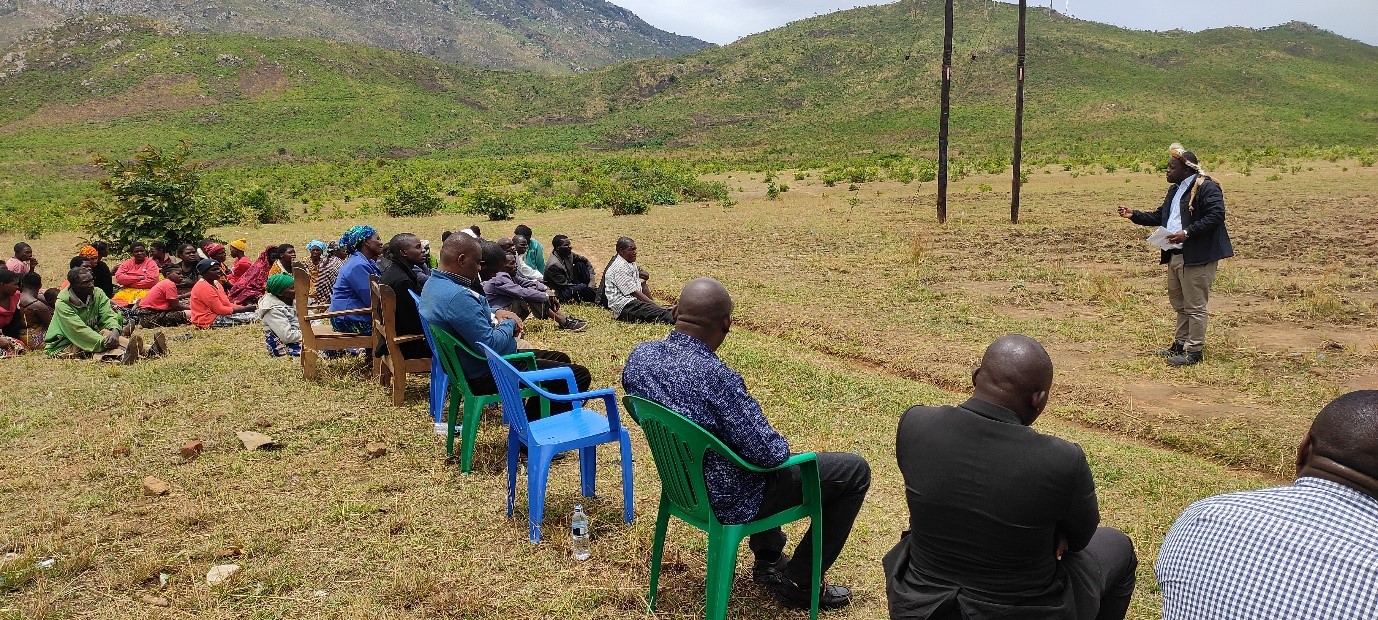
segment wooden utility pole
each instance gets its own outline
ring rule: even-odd
[[[945,0],[945,21],[940,110],[938,177],[937,217],[940,224],[945,223],[947,216],[946,203],[948,179],[948,135],[953,45],[953,22],[954,0]]]
[[[1015,115],[1011,217],[1011,222],[1017,224],[1019,215],[1021,180],[1023,122],[1025,68],[1026,14],[1026,0],[1019,0],[1019,7],[1017,73],[1017,86]]]

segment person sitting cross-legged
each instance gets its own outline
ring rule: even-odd
[[[1292,485],[1218,495],[1192,503],[1177,519],[1163,541],[1154,568],[1163,596],[1163,620],[1229,619],[1246,620],[1299,619],[1378,619],[1378,390],[1360,390],[1342,395],[1320,409],[1296,454],[1296,478]]]
[[[38,264],[37,260],[33,255],[32,247],[27,242],[18,242],[13,247],[13,256],[5,261],[4,267],[9,270],[22,276],[36,268]]]
[[[715,355],[731,328],[734,303],[726,289],[713,278],[699,278],[688,283],[681,292],[673,330],[666,339],[637,345],[623,368],[622,382],[627,394],[649,399],[688,418],[718,438],[745,460],[760,467],[776,467],[790,457],[790,444],[769,423],[756,400],[748,393],[743,377]],[[763,518],[800,503],[802,494],[799,466],[762,475],[739,469],[714,452],[708,452],[703,463],[710,505],[722,524],[737,524]],[[817,453],[822,505],[821,534],[822,568],[826,572],[841,552],[870,485],[870,466],[859,454],[822,452]],[[748,544],[755,555],[754,580],[773,585],[782,603],[794,607],[809,608],[811,595],[812,555],[811,533],[801,539],[792,558],[783,554],[787,536],[778,528],[752,535]],[[820,608],[837,608],[851,603],[851,592],[847,587],[824,584],[820,594]]]
[[[591,262],[585,257],[573,251],[572,241],[566,236],[561,234],[555,236],[552,241],[552,253],[544,271],[544,283],[555,290],[559,301],[563,303],[595,303],[598,294],[592,285],[594,272]]]
[[[553,292],[540,282],[523,278],[516,274],[520,258],[514,253],[507,251],[499,244],[484,241],[482,250],[484,267],[482,272],[484,293],[491,307],[496,310],[509,310],[515,313],[524,321],[529,317],[548,318],[556,322],[557,328],[579,332],[587,328],[586,322],[560,312],[558,301]]]
[[[144,297],[160,279],[161,266],[149,256],[146,243],[135,241],[130,246],[131,257],[118,265],[113,273],[115,281],[122,287],[111,299],[118,306],[125,306],[135,303]]]
[[[465,234],[453,234],[445,241],[441,250],[439,267],[433,271],[422,291],[419,312],[432,328],[442,329],[453,335],[473,351],[482,351],[478,344],[485,344],[501,355],[517,353],[517,337],[521,334],[522,322],[518,316],[507,310],[492,310],[486,298],[477,290],[479,278],[483,267],[480,240]],[[458,357],[467,383],[475,394],[497,394],[495,380],[485,359],[461,353]],[[539,368],[569,367],[573,373],[578,391],[588,391],[592,376],[585,367],[573,363],[570,357],[561,351],[532,350]],[[525,405],[529,419],[538,419],[540,409],[539,398],[530,398]],[[554,393],[569,393],[565,381],[544,382],[546,389]],[[572,407],[569,403],[551,403],[551,413],[567,411]]]
[[[235,305],[231,303],[227,294],[220,281],[223,276],[220,263],[208,258],[200,261],[196,266],[201,279],[193,286],[190,299],[191,322],[201,329],[216,328],[247,324],[255,320],[254,307],[245,305]]]
[[[302,334],[294,306],[296,289],[293,276],[283,273],[270,276],[266,283],[266,290],[257,303],[256,315],[262,324],[265,335],[265,344],[271,356],[278,357],[285,356],[300,357]]]
[[[95,286],[95,280],[88,267],[76,267],[69,271],[67,277],[69,286],[58,295],[52,319],[45,337],[44,350],[47,355],[64,358],[92,358],[102,361],[116,361],[127,364],[133,363],[141,356],[157,356],[167,352],[166,340],[161,332],[155,332],[153,343],[146,347],[141,336],[133,333],[133,324],[121,327],[121,317],[113,308],[107,296]]]
[[[18,323],[19,338],[29,351],[43,350],[46,334],[52,319],[52,309],[55,304],[57,293],[56,289],[42,290],[42,278],[36,271],[29,271],[19,278],[20,296],[17,313],[15,319]]]
[[[170,263],[162,268],[163,280],[158,281],[138,302],[138,321],[140,326],[145,328],[160,327],[173,327],[191,323],[191,314],[189,304],[189,294],[185,300],[178,292],[184,278],[182,268],[177,263]]]
[[[1124,618],[1134,589],[1137,561],[1131,540],[1119,530],[1098,526],[1100,517],[1093,475],[1080,446],[1029,428],[1046,407],[1054,375],[1051,357],[1037,341],[1023,335],[1005,335],[989,345],[973,375],[974,395],[958,406],[912,406],[901,415],[896,436],[896,458],[904,483],[909,513],[908,529],[883,560],[891,619],[1015,618],[1085,620],[1116,620]]]
[[[529,264],[525,258],[529,252],[530,242],[528,238],[520,235],[514,235],[511,239],[505,238],[499,240],[499,244],[503,246],[504,250],[514,253],[518,258],[514,274],[528,280],[539,281],[544,281],[543,268],[538,269]]]
[[[601,287],[614,318],[626,322],[665,323],[674,324],[670,309],[656,303],[651,297],[648,282],[650,275],[635,264],[638,255],[636,242],[628,237],[620,237],[616,244],[616,255],[605,270]]]

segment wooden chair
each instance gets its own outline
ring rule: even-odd
[[[374,375],[384,387],[391,386],[393,406],[401,406],[405,401],[406,374],[430,374],[432,358],[406,359],[402,352],[402,344],[425,340],[425,334],[397,336],[395,318],[397,307],[395,292],[390,286],[380,284],[376,276],[370,276],[370,287],[374,336],[382,339],[386,348],[386,355],[375,355],[374,360]]]
[[[297,294],[295,301],[295,308],[302,334],[302,346],[301,359],[304,379],[315,380],[317,373],[317,357],[321,351],[341,350],[362,348],[368,349],[373,346],[374,336],[337,332],[327,326],[312,326],[313,321],[328,320],[335,317],[367,314],[371,312],[371,308],[364,308],[331,312],[327,311],[328,304],[309,305],[306,294]],[[310,273],[302,265],[293,269],[293,278],[304,292],[311,281]]]

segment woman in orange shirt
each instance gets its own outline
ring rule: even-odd
[[[203,259],[195,265],[200,278],[192,288],[190,302],[192,323],[203,329],[247,324],[255,320],[254,307],[232,304],[220,281],[223,275],[219,262],[211,259]]]

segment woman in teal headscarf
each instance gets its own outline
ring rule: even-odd
[[[376,230],[369,225],[351,227],[341,238],[339,245],[352,253],[340,268],[339,273],[332,290],[329,311],[333,312],[371,307],[370,276],[378,276],[381,272],[375,260],[382,254],[383,245]],[[345,333],[372,334],[372,318],[367,312],[331,318],[331,324],[335,331]]]

